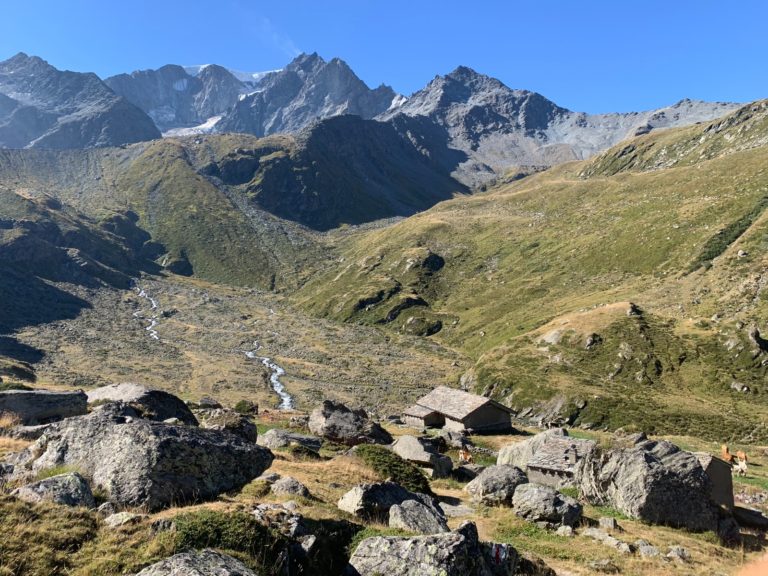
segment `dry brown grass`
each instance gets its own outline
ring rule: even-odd
[[[5,429],[10,429],[22,424],[21,419],[15,414],[7,412],[0,412],[0,430]]]
[[[29,446],[32,442],[12,438],[0,437],[0,458],[3,458],[8,455],[23,450]]]

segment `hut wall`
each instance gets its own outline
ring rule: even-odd
[[[509,413],[491,404],[487,404],[477,409],[463,419],[465,428],[485,432],[507,432],[512,431],[511,418]]]

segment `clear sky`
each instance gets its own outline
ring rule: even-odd
[[[768,0],[595,0],[467,1],[449,0],[273,0],[266,2],[251,0],[3,0],[0,21],[0,60],[21,51],[40,56],[59,68],[95,72],[103,77],[137,69],[155,68],[167,63],[190,64],[217,63],[235,69],[257,71],[280,68],[300,52],[317,52],[326,59],[337,56],[347,61],[365,82],[373,86],[386,82],[407,96],[438,74],[445,74],[461,64],[498,78],[511,87],[538,91],[558,104],[574,110],[593,112],[643,110],[670,104],[684,97],[712,100],[747,101],[768,97]]]

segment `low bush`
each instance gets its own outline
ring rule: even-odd
[[[376,445],[361,445],[356,448],[356,455],[384,479],[389,478],[409,490],[429,495],[433,494],[428,480],[418,467],[402,458],[393,452],[384,447]]]

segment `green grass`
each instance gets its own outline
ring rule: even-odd
[[[734,476],[733,479],[734,484],[738,484],[758,487],[763,490],[768,491],[768,478],[760,478],[752,476]]]
[[[383,479],[388,478],[411,491],[431,495],[433,494],[428,480],[420,470],[413,464],[405,460],[390,450],[379,445],[361,445],[356,448],[356,454],[366,465],[370,467]]]
[[[64,465],[48,468],[42,469],[37,472],[35,476],[36,480],[42,480],[56,476],[64,474],[73,473],[78,473],[82,475],[82,471],[74,466]]]

